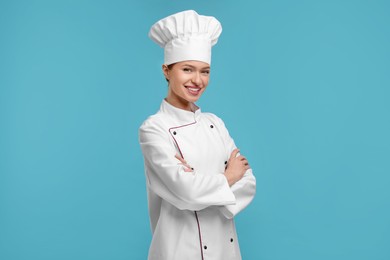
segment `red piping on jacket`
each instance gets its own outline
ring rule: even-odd
[[[179,128],[184,127],[195,124],[197,123],[196,119],[193,123],[191,123],[184,125],[169,128],[169,132],[171,135],[179,151],[181,157],[184,159],[184,157],[179,145],[174,136],[172,135],[171,130]],[[197,223],[198,230],[199,236],[200,247],[201,255],[202,260],[204,260],[203,250],[202,245],[202,241],[200,225],[197,213],[195,210],[194,212]]]
[[[173,127],[172,127],[168,129],[170,134],[172,137],[176,145],[176,147],[177,147],[182,158],[184,159],[184,157],[178,144],[174,136],[172,135],[171,130],[179,128],[184,127],[198,123],[196,122],[198,121],[193,121],[195,122],[184,125]]]
[[[202,260],[204,260],[203,251],[202,245],[201,232],[200,225],[197,213],[198,212],[194,211],[198,227],[199,236],[200,242],[200,247]]]

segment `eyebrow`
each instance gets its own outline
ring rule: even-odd
[[[183,64],[182,67],[186,67],[184,66],[190,67],[195,69],[196,67],[192,65],[188,64]],[[204,67],[199,70],[210,69],[210,66],[206,66],[208,67]]]

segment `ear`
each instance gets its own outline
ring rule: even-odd
[[[162,70],[164,75],[167,80],[169,80],[169,69],[167,65],[163,64],[162,66]]]

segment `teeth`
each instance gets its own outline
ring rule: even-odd
[[[187,88],[191,91],[199,91],[199,89],[197,88]]]

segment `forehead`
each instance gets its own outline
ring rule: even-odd
[[[182,61],[175,64],[175,66],[179,67],[190,66],[188,67],[193,67],[199,69],[205,69],[210,68],[210,65],[207,63],[200,61],[196,61],[190,60],[188,61]]]

